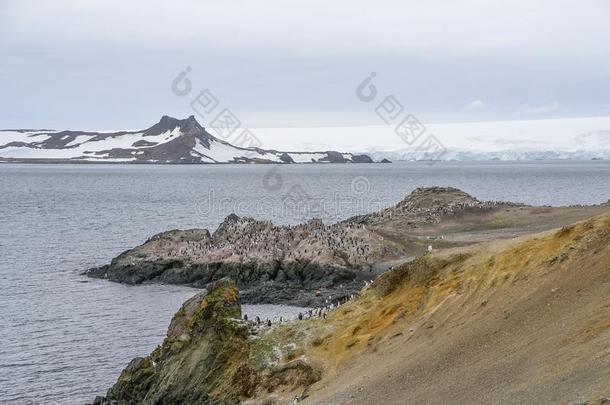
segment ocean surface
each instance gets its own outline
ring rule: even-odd
[[[248,215],[284,224],[295,223],[315,217],[333,221],[376,210],[396,203],[416,187],[436,185],[458,187],[480,199],[506,200],[537,205],[599,204],[610,199],[610,161],[552,162],[409,163],[348,165],[225,165],[203,166],[67,165],[0,164],[0,404],[82,404],[105,392],[132,357],[147,355],[164,337],[168,323],[183,301],[196,293],[190,288],[158,285],[128,286],[87,278],[79,274],[85,269],[106,263],[119,253],[144,241],[153,234],[170,229],[202,227],[214,230],[228,214]],[[273,306],[249,306],[243,310],[251,317],[259,314],[264,317],[294,314],[299,309]]]

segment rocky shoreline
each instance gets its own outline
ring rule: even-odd
[[[386,272],[354,296],[292,320],[270,324],[247,318],[242,314],[238,286],[227,277],[210,284],[182,305],[171,321],[165,339],[149,356],[132,360],[106,394],[95,399],[93,405],[130,404],[245,404],[249,405],[343,403],[475,403],[485,396],[493,403],[567,403],[566,398],[596,398],[595,402],[568,402],[573,403],[605,403],[608,385],[607,370],[608,314],[610,213],[606,213],[571,225],[501,243],[475,245],[448,252],[428,254]]]
[[[385,256],[396,257],[405,254],[400,248],[384,242],[384,238],[362,224],[349,222],[327,225],[316,219],[294,226],[275,226],[271,222],[239,217],[231,213],[214,233],[204,229],[174,230],[155,235],[143,244],[116,257],[110,264],[88,270],[85,275],[128,284],[159,283],[187,285],[201,288],[211,282],[228,277],[235,281],[241,292],[243,303],[287,304],[308,307],[321,305],[327,295],[348,296],[358,291],[366,281],[373,279],[378,269],[372,266]]]
[[[356,293],[363,285],[394,264],[426,253],[430,250],[463,246],[494,237],[509,237],[554,226],[592,214],[603,206],[579,207],[532,207],[506,202],[480,201],[460,190],[449,187],[417,188],[396,205],[372,214],[358,216],[333,224],[325,224],[317,218],[295,226],[277,226],[269,222],[230,214],[213,233],[205,229],[173,230],[153,236],[143,244],[120,254],[108,264],[85,271],[86,276],[128,284],[157,283],[185,285],[202,288],[209,283],[228,277],[235,281],[244,303],[286,304],[307,307],[321,306],[327,296],[344,297]]]
[[[328,295],[339,297],[347,296],[360,290],[364,282],[372,277],[371,271],[319,265],[315,263],[281,262],[258,262],[253,260],[246,262],[217,262],[202,264],[187,263],[175,260],[175,261],[154,261],[132,265],[124,265],[114,262],[108,265],[88,270],[86,274],[90,277],[106,279],[127,284],[159,283],[185,285],[200,288],[220,279],[228,277],[234,280],[239,289],[242,302],[249,304],[282,304],[309,307],[320,306]]]
[[[304,360],[294,359],[277,363],[267,361],[267,356],[273,355],[269,347],[258,339],[252,339],[260,333],[256,326],[242,320],[239,294],[236,285],[227,277],[207,286],[204,290],[185,302],[173,318],[168,328],[167,337],[147,358],[134,358],[121,374],[116,384],[109,389],[105,397],[96,397],[92,405],[133,404],[233,404],[271,388],[306,386],[320,379],[320,372]]]

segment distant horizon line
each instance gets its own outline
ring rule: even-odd
[[[573,117],[547,118],[518,119],[508,120],[504,119],[490,120],[461,121],[427,121],[426,125],[449,125],[472,124],[480,124],[495,123],[499,124],[510,123],[537,122],[546,121],[571,121],[591,119],[610,119],[610,114],[606,115],[583,116]],[[336,128],[387,127],[392,126],[387,124],[372,123],[370,124],[344,124],[312,125],[295,125],[291,124],[283,125],[273,125],[275,126],[263,125],[241,126],[248,129],[255,128],[267,129],[296,128]],[[66,129],[49,128],[14,127],[12,128],[0,128],[0,131],[55,131],[57,132],[75,129],[71,128],[64,128]],[[100,130],[94,129],[78,129],[82,131],[95,132],[139,131],[145,128],[126,128],[116,127],[118,128]],[[163,114],[159,120],[165,116],[181,121],[189,118],[193,116],[202,127],[208,128],[207,124],[202,122],[197,117],[192,114],[183,118],[178,118],[168,114]]]

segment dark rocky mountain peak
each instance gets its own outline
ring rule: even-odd
[[[167,115],[163,115],[158,123],[144,131],[146,135],[158,135],[175,129],[176,128],[180,128],[181,132],[187,134],[191,134],[205,131],[203,126],[199,124],[194,116],[192,115],[185,119],[178,119]]]

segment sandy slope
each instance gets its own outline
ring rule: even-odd
[[[304,403],[397,404],[467,404],[577,403],[610,395],[610,213],[573,227],[508,241],[501,241],[469,248],[465,254],[456,257],[455,251],[404,266],[377,281],[374,291],[359,300],[339,308],[328,318],[333,330],[320,345],[311,349],[308,356],[325,364],[324,378],[309,388]]]

